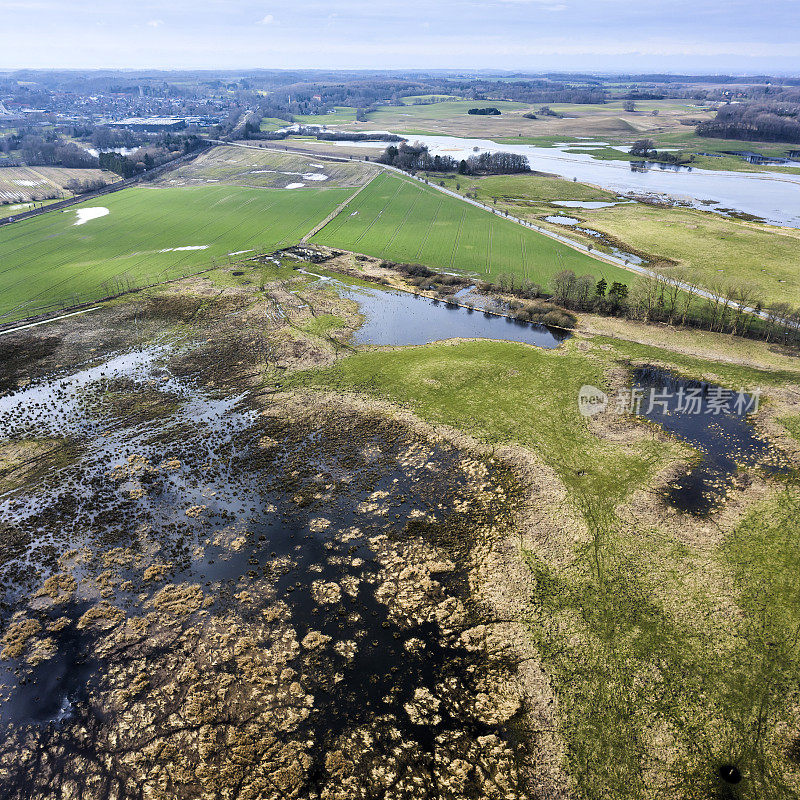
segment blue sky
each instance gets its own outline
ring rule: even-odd
[[[66,0],[0,0],[0,69],[57,67],[180,68],[424,68],[539,70],[755,72],[766,71],[800,74],[800,0],[766,0],[758,4],[741,0],[514,0],[442,0],[438,2],[363,0],[263,0],[163,0],[100,0],[99,4]]]

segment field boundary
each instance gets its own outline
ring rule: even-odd
[[[300,240],[299,244],[307,243],[312,237],[318,233],[338,216],[350,202],[352,202],[365,188],[371,184],[380,173],[378,172],[368,181],[362,185],[349,197],[338,206],[324,219],[320,222],[305,235]]]

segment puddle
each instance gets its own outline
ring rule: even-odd
[[[602,201],[552,201],[552,205],[568,208],[577,208],[590,210],[593,209],[599,209],[617,206],[623,204],[628,204],[634,201],[606,202]]]
[[[92,220],[106,216],[110,213],[108,208],[102,207],[95,207],[91,208],[82,208],[76,210],[77,219],[74,224],[76,226],[82,225]]]
[[[582,221],[579,219],[564,215],[552,215],[544,217],[546,221],[551,223],[569,226],[573,226],[578,224]]]
[[[664,428],[699,451],[700,459],[688,472],[670,485],[667,491],[668,501],[681,511],[701,516],[711,512],[732,484],[740,464],[747,466],[760,465],[773,472],[778,469],[774,447],[756,434],[754,426],[748,419],[746,407],[736,408],[737,392],[720,395],[721,388],[712,384],[682,378],[659,368],[647,367],[634,370],[633,388],[641,391],[644,398],[640,415]],[[651,409],[649,399],[651,390],[663,394],[665,404],[656,402]],[[721,397],[729,400],[723,413],[712,413]]]

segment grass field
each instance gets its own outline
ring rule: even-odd
[[[438,270],[454,270],[491,277],[508,271],[546,286],[555,272],[570,268],[579,274],[603,275],[609,282],[617,280],[629,283],[635,278],[631,272],[598,261],[526,228],[450,197],[418,182],[385,173],[380,175],[349,204],[342,213],[313,238],[322,244],[401,262],[421,263]]]
[[[0,170],[0,202],[17,203],[60,196],[69,197],[73,195],[63,188],[71,181],[93,181],[101,179],[108,184],[120,179],[118,175],[103,170],[54,167],[8,167]]]
[[[334,125],[356,123],[356,109],[353,107],[340,106],[342,107],[336,107],[332,113],[317,115],[295,115],[294,119],[297,123],[313,125]]]
[[[49,205],[53,203],[58,202],[60,198],[55,198],[50,200],[36,201],[21,203],[13,203],[0,205],[0,219],[17,215],[33,209]]]
[[[579,210],[578,216],[587,220],[589,227],[608,234],[640,251],[671,260],[688,269],[697,281],[710,288],[726,283],[751,284],[759,288],[763,301],[800,304],[800,275],[797,268],[800,249],[800,231],[789,228],[772,228],[724,218],[714,214],[679,208],[662,208],[638,205],[621,205],[616,207],[589,211]]]
[[[313,158],[265,148],[260,150],[250,146],[219,146],[206,151],[190,162],[167,174],[159,182],[165,186],[193,186],[213,184],[223,184],[265,188],[284,188],[291,184],[303,183],[312,188],[355,187],[363,184],[376,173],[376,168],[364,163],[319,162]]]
[[[75,302],[90,301],[131,285],[137,286],[180,275],[235,252],[255,248],[265,251],[296,242],[348,196],[349,189],[309,189],[285,190],[216,186],[181,190],[166,188],[133,188],[57,212],[23,221],[0,229],[0,320],[9,321]],[[105,207],[110,213],[76,226],[79,209]]]

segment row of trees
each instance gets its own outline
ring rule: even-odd
[[[609,284],[602,278],[598,281],[591,275],[576,276],[570,269],[555,274],[550,285],[553,302],[568,309],[617,315],[644,322],[655,322],[706,329],[710,331],[754,338],[800,344],[800,309],[794,309],[786,303],[764,304],[758,287],[743,283],[722,282],[702,288],[689,272],[638,276],[632,287],[619,282]]]
[[[58,166],[74,168],[95,168],[99,165],[97,159],[84,148],[76,144],[57,137],[28,134],[0,137],[0,151],[7,153],[12,157],[6,163],[10,166],[22,163],[32,166]]]
[[[527,157],[507,152],[481,153],[459,161],[449,156],[431,155],[427,146],[418,142],[411,144],[403,141],[399,146],[389,145],[378,159],[379,163],[387,164],[411,172],[421,171],[443,173],[456,173],[464,175],[483,174],[511,174],[531,171]]]

